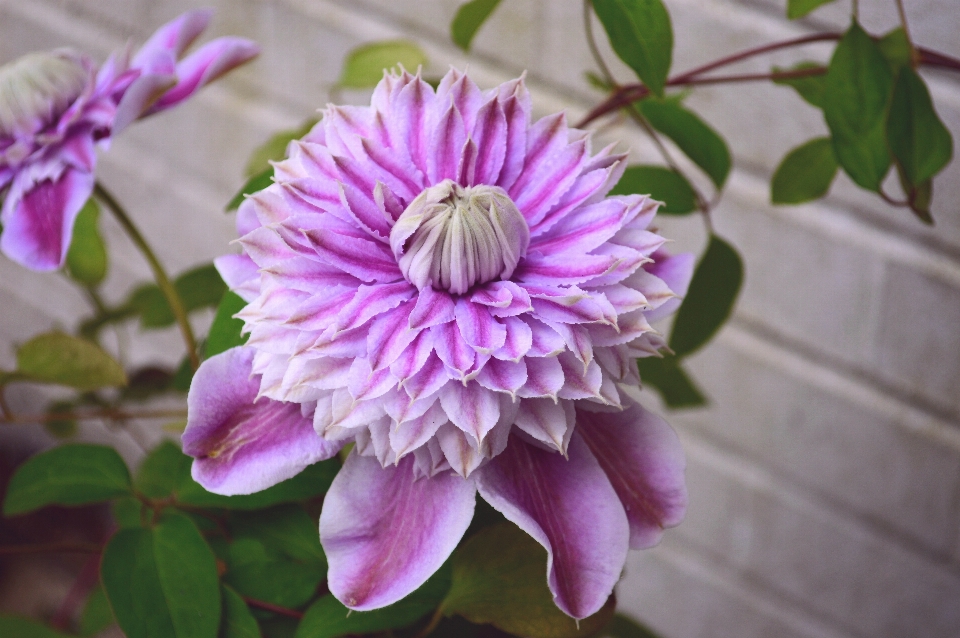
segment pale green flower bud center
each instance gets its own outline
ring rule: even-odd
[[[428,286],[456,294],[463,294],[476,285],[510,277],[526,253],[530,237],[526,221],[506,192],[501,187],[485,185],[463,187],[449,179],[425,190],[411,202],[395,224],[390,236],[391,248],[405,277],[420,290]]]
[[[88,73],[76,55],[63,51],[30,53],[0,67],[0,134],[11,135],[16,133],[31,134],[41,130],[66,110],[81,93],[87,83]]]

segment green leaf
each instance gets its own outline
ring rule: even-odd
[[[220,624],[221,602],[215,557],[200,533],[190,519],[178,513],[167,512],[154,529],[123,529],[113,537],[105,550],[101,565],[101,578],[116,619],[128,638],[144,638],[158,636],[174,638],[216,638]]]
[[[835,155],[839,163],[855,183],[866,189],[877,192],[889,168],[891,161],[886,139],[887,111],[894,82],[888,63],[874,42],[855,22],[839,42],[829,65],[824,88],[823,108],[826,121],[831,132]]]
[[[450,588],[450,566],[446,564],[417,590],[402,600],[383,608],[366,612],[351,611],[331,595],[323,596],[308,608],[294,638],[333,638],[347,634],[366,634],[404,627],[413,623],[436,609]]]
[[[186,505],[239,510],[259,509],[283,503],[308,500],[320,496],[326,492],[340,467],[338,460],[332,459],[309,466],[296,476],[263,491],[248,495],[238,496],[224,496],[211,493],[190,478],[182,484],[178,493],[178,501]]]
[[[95,199],[91,197],[81,210],[74,223],[73,235],[66,259],[67,270],[70,276],[77,281],[87,285],[95,285],[100,283],[105,277],[107,269],[107,252],[101,235],[98,228],[100,209]]]
[[[667,406],[674,409],[697,407],[706,405],[707,399],[684,370],[676,357],[668,355],[663,358],[647,357],[638,359],[637,363],[642,383],[656,389]]]
[[[134,485],[135,489],[145,496],[156,499],[166,498],[173,494],[190,474],[190,469],[192,458],[183,454],[180,448],[174,443],[170,441],[163,441],[145,458],[135,476]]]
[[[281,131],[275,134],[263,144],[254,150],[246,165],[244,173],[246,177],[254,179],[261,175],[268,169],[272,171],[271,161],[280,161],[286,158],[286,151],[290,142],[302,138],[310,132],[319,120],[311,117],[298,127]]]
[[[49,420],[44,423],[44,429],[52,436],[58,439],[64,439],[72,437],[77,433],[78,425],[75,419],[67,418],[61,419]],[[77,404],[72,401],[54,401],[47,406],[47,414],[53,414],[69,412],[73,410]]]
[[[261,633],[258,623],[245,602],[238,593],[227,585],[222,585],[222,592],[223,605],[220,632],[218,638],[261,638]]]
[[[932,179],[929,179],[919,185],[913,185],[908,182],[903,174],[902,170],[898,165],[897,170],[899,179],[904,191],[907,195],[907,199],[911,210],[920,220],[929,225],[933,225],[934,222],[930,212],[930,208],[932,201],[932,194],[933,190]]]
[[[472,0],[461,5],[458,10],[451,25],[451,38],[462,50],[468,51],[473,38],[479,29],[500,3],[500,0]]]
[[[833,146],[830,138],[823,137],[813,139],[790,151],[781,163],[774,174],[771,183],[771,201],[775,204],[798,204],[823,197],[828,191],[838,169],[838,165],[833,152]]]
[[[883,37],[876,41],[876,45],[889,64],[894,76],[898,74],[901,68],[905,66],[911,66],[913,61],[913,50],[905,31],[902,27],[898,27],[887,33]]]
[[[822,109],[823,101],[823,96],[826,79],[826,72],[820,74],[787,79],[778,79],[772,80],[776,85],[789,86],[796,90],[800,97],[813,106]],[[811,69],[827,69],[820,64],[812,62],[801,62],[789,68],[772,67],[773,72],[778,73]]]
[[[600,636],[608,638],[660,638],[659,635],[643,625],[622,614],[615,614],[608,624],[601,633]]]
[[[608,36],[614,52],[631,68],[654,95],[662,97],[672,60],[673,36],[669,13],[661,0],[593,0],[594,9]]]
[[[12,638],[71,638],[66,634],[64,634],[47,627],[37,621],[17,616],[5,614],[0,614],[0,636]]]
[[[918,185],[927,181],[943,169],[952,158],[953,147],[951,134],[939,118],[934,108],[930,95],[922,78],[908,66],[903,66],[900,71],[894,90],[887,125],[887,135],[889,146],[909,185]]]
[[[244,325],[243,321],[233,317],[248,304],[240,296],[231,291],[227,291],[223,296],[218,307],[206,341],[205,350],[206,359],[234,347],[243,345],[249,336],[241,334]]]
[[[427,56],[415,43],[405,40],[391,40],[371,43],[354,49],[347,55],[339,81],[339,86],[351,88],[367,88],[375,86],[382,78],[385,70],[393,69],[399,65],[414,73],[418,67],[427,63]]]
[[[91,636],[100,633],[115,622],[105,593],[102,587],[98,585],[89,596],[80,617],[79,626],[79,633],[83,636]]]
[[[273,166],[268,166],[267,168],[249,178],[241,189],[234,195],[225,208],[228,212],[238,209],[248,195],[258,192],[270,186],[273,182],[274,170]]]
[[[301,561],[318,565],[322,571],[326,572],[326,559],[319,540],[316,520],[298,505],[289,504],[245,514],[241,513],[234,516],[231,523],[231,530],[234,538],[238,540],[245,538],[253,538],[274,554]]]
[[[687,356],[707,343],[729,317],[741,286],[743,277],[743,265],[740,257],[734,248],[716,235],[712,235],[705,253],[695,269],[687,294],[677,314],[668,346],[680,357]]]
[[[60,505],[75,506],[103,501],[130,494],[130,475],[125,463],[116,451],[111,447],[87,444],[71,444],[54,448],[31,457],[18,468],[9,482],[4,502],[3,513],[8,516],[27,512],[49,505]]]
[[[36,336],[21,346],[17,353],[17,371],[32,381],[62,385],[85,391],[106,387],[114,387],[126,385],[127,381],[123,368],[113,358],[94,343],[59,332],[51,332]]]
[[[230,544],[228,554],[228,567],[223,580],[243,595],[285,607],[295,608],[304,605],[314,596],[318,586],[325,576],[325,570],[314,564],[309,565],[269,555],[261,542],[252,538],[241,538]]]
[[[673,170],[665,167],[652,165],[634,165],[628,167],[619,181],[609,195],[643,194],[665,203],[658,211],[663,214],[683,215],[696,210],[696,200],[694,192],[691,186],[684,176]]]
[[[143,520],[144,507],[141,501],[135,497],[131,496],[115,499],[111,504],[111,513],[118,527],[122,529],[131,528],[138,528],[142,526]]]
[[[731,158],[729,150],[723,138],[711,127],[695,114],[681,105],[677,99],[658,100],[646,99],[635,104],[653,127],[667,136],[695,163],[709,176],[718,189],[722,188],[731,168]]]
[[[454,553],[451,559],[453,571],[451,588],[441,607],[445,615],[458,614],[476,624],[491,624],[508,633],[536,638],[570,638],[593,635],[607,623],[614,610],[613,598],[595,615],[577,622],[559,610],[554,603],[545,579],[546,551],[528,535],[509,522],[484,528],[465,542]]]
[[[832,2],[834,0],[788,0],[787,7],[787,17],[792,20],[803,17],[822,5]]]
[[[206,307],[217,306],[227,289],[226,285],[213,264],[205,264],[180,274],[172,283],[180,296],[186,312],[190,312]],[[173,325],[175,318],[166,298],[156,285],[150,284],[136,289],[126,304],[137,309],[143,328],[160,328]]]
[[[188,392],[195,372],[189,357],[184,356],[171,381],[170,386],[173,390],[184,393]]]

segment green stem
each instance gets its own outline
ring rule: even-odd
[[[168,303],[180,329],[192,367],[195,371],[199,366],[199,360],[196,341],[182,300],[157,257],[143,236],[120,204],[103,186],[100,182],[96,182],[94,190],[95,194],[111,211],[134,243],[144,256],[152,271],[157,284]]]

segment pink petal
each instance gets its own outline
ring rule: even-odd
[[[443,107],[452,102],[462,117],[466,131],[472,131],[477,117],[477,113],[480,108],[483,96],[476,84],[465,74],[456,69],[452,68],[443,77],[437,88],[437,103]]]
[[[305,233],[319,256],[328,263],[364,281],[392,282],[401,279],[402,275],[389,248],[378,242],[355,238],[331,232],[319,232],[311,230]]]
[[[695,256],[691,253],[683,253],[675,255],[654,254],[655,263],[646,266],[645,270],[662,280],[677,296],[668,300],[654,310],[646,313],[646,317],[649,322],[653,322],[670,315],[680,306],[682,299],[686,294],[695,266]]]
[[[438,356],[434,354],[428,357],[426,362],[420,370],[409,379],[403,383],[403,387],[411,399],[415,400],[432,395],[448,383],[450,379],[446,366]]]
[[[406,148],[415,166],[426,174],[428,170],[426,158],[431,151],[433,141],[432,132],[427,130],[427,119],[435,100],[433,89],[417,75],[410,80],[398,93],[391,117],[386,118],[387,126],[397,133],[395,138],[392,133],[391,138],[400,141],[400,146],[394,145],[394,148]]]
[[[221,277],[230,289],[249,302],[258,296],[260,288],[260,276],[257,265],[246,254],[240,255],[227,254],[215,259],[214,264]]]
[[[406,301],[396,308],[378,316],[370,327],[367,342],[367,356],[374,372],[390,366],[416,338],[419,332],[408,327],[409,317],[414,305],[412,301]]]
[[[529,295],[525,290],[512,281],[494,281],[477,288],[470,298],[471,302],[491,307],[491,313],[498,317],[508,317],[530,312],[532,308]]]
[[[507,361],[496,359],[491,359],[484,365],[476,379],[477,383],[490,390],[509,394],[513,397],[516,393],[527,381],[527,369],[524,361]]]
[[[532,319],[528,319],[525,321],[531,329],[532,337],[531,349],[527,354],[531,357],[552,357],[557,355],[566,349],[566,344],[562,337],[552,328],[539,321]]]
[[[616,258],[610,256],[579,254],[573,258],[569,255],[560,254],[545,256],[537,252],[527,255],[515,272],[514,276],[517,280],[527,283],[551,286],[568,285],[576,285],[587,282],[603,275],[612,270],[617,264]]]
[[[179,57],[199,36],[207,27],[213,15],[213,9],[198,9],[186,12],[157,29],[154,33],[140,49],[131,62],[131,66],[135,68],[143,68],[151,56],[158,52],[168,52],[175,58]]]
[[[462,431],[472,438],[477,448],[490,430],[497,424],[500,414],[499,398],[496,393],[486,389],[475,382],[469,382],[465,385],[461,383],[450,383],[440,392],[440,402],[450,421]]]
[[[194,457],[192,473],[194,478],[209,491],[224,495],[247,494],[261,490],[294,476],[309,465],[332,456],[339,450],[340,444],[326,441],[316,434],[310,418],[302,416],[299,404],[279,402],[264,398],[255,401],[259,388],[259,380],[251,375],[253,349],[241,347],[232,349],[206,360],[195,374],[188,396],[188,422],[182,438],[184,453]]]
[[[573,401],[563,401],[557,402],[544,398],[530,398],[521,400],[515,424],[518,428],[535,439],[553,448],[558,452],[565,455],[573,432],[576,419]]]
[[[465,378],[468,372],[473,368],[476,361],[476,354],[474,350],[464,339],[456,322],[450,322],[430,328],[436,352],[445,365],[459,374],[461,378]]]
[[[630,546],[637,550],[657,545],[665,528],[676,526],[683,518],[687,502],[687,493],[684,478],[685,461],[680,441],[673,430],[663,419],[630,400],[624,400],[626,409],[620,412],[593,412],[582,409],[577,410],[577,435],[585,441],[609,479],[624,506],[630,525]]]
[[[526,155],[527,136],[532,108],[530,95],[525,86],[522,78],[502,85],[498,89],[498,99],[503,111],[507,126],[505,155],[503,165],[495,183],[509,192],[523,169]]]
[[[588,253],[596,247],[609,240],[620,230],[627,208],[623,202],[613,199],[608,199],[599,203],[578,208],[567,215],[548,231],[531,241],[530,250],[538,250],[546,256],[569,251],[580,254]]]
[[[442,291],[436,291],[430,285],[420,290],[415,307],[410,316],[410,328],[418,330],[450,322],[455,319],[454,309],[455,305],[449,293]]]
[[[256,57],[260,52],[260,46],[249,40],[236,37],[222,37],[209,42],[180,62],[177,66],[177,84],[163,95],[150,109],[148,113],[154,113],[178,104],[192,95],[201,88],[235,68]]]
[[[382,468],[376,459],[351,454],[338,474],[324,500],[320,521],[320,538],[329,564],[328,587],[337,599],[350,608],[361,611],[379,608],[400,600],[423,584],[446,560],[465,532],[473,516],[476,491],[473,483],[453,474],[440,474],[428,479],[415,479],[412,456],[401,459],[395,467]]]
[[[451,103],[442,116],[432,127],[433,138],[431,142],[431,150],[427,158],[427,177],[430,182],[435,184],[447,179],[454,179],[458,177],[458,169],[466,140],[466,136],[463,118],[455,105]]]
[[[482,184],[495,184],[503,165],[506,153],[507,139],[507,123],[501,102],[497,98],[492,98],[479,109],[471,138],[475,142],[477,149],[473,180],[467,185]]]
[[[503,346],[506,338],[506,331],[503,325],[491,315],[489,309],[480,304],[476,304],[461,298],[456,303],[455,309],[456,323],[465,341],[480,353],[489,354]]]
[[[419,333],[414,341],[410,343],[390,366],[391,371],[401,384],[421,370],[433,350],[433,341],[430,331],[424,330]]]
[[[531,227],[531,238],[536,237],[548,231],[572,211],[582,206],[589,205],[593,199],[610,189],[606,186],[609,182],[612,169],[608,168],[588,171],[587,167],[583,167],[581,174],[569,189],[539,222]]]
[[[598,611],[609,597],[625,563],[629,539],[629,528],[624,509],[608,479],[587,446],[575,438],[569,443],[569,460],[559,454],[534,447],[513,435],[505,451],[477,471],[477,486],[484,499],[530,535],[548,551],[548,584],[559,608],[575,618],[584,618]]]
[[[398,458],[402,458],[406,454],[426,444],[443,424],[449,421],[439,402],[434,402],[425,413],[415,418],[399,423],[391,429],[389,435],[390,445]]]
[[[492,353],[496,359],[518,361],[530,351],[533,342],[532,331],[529,325],[519,318],[515,317],[505,317],[500,320],[504,326],[506,333],[505,343],[502,347]]]
[[[358,327],[364,324],[374,317],[392,309],[416,295],[416,289],[406,281],[402,281],[391,284],[362,285],[357,289],[356,294],[338,313],[333,329],[337,332]]]
[[[437,430],[436,437],[440,449],[451,469],[462,477],[467,478],[482,464],[484,458],[477,448],[471,437],[450,423],[446,423]]]
[[[561,365],[556,357],[527,357],[525,361],[527,369],[527,383],[517,392],[518,396],[526,398],[549,397],[555,401],[564,384],[564,374]]]

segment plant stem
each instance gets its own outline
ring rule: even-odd
[[[187,414],[185,410],[157,410],[125,411],[108,407],[107,409],[79,412],[56,412],[22,415],[16,415],[8,412],[0,420],[0,424],[15,424],[42,423],[59,420],[89,420],[93,419],[122,420],[168,418],[184,418]]]
[[[591,0],[584,0],[583,5],[583,15],[585,35],[589,49],[594,60],[597,64],[607,82],[614,86],[618,86],[610,70],[602,56],[596,43],[593,32],[592,21],[592,4]]]
[[[199,367],[196,341],[182,300],[160,262],[151,248],[118,201],[106,190],[100,182],[96,182],[94,189],[95,195],[110,209],[121,225],[144,256],[154,274],[157,285],[165,297],[178,324],[187,350],[187,354],[194,370]]]
[[[43,553],[99,553],[103,550],[103,546],[95,543],[69,542],[52,542],[54,543],[14,545],[0,546],[0,555],[13,555]]]
[[[284,607],[267,602],[247,597],[243,597],[243,599],[249,606],[258,608],[263,610],[298,619],[302,619],[304,615],[303,613],[297,610]]]

